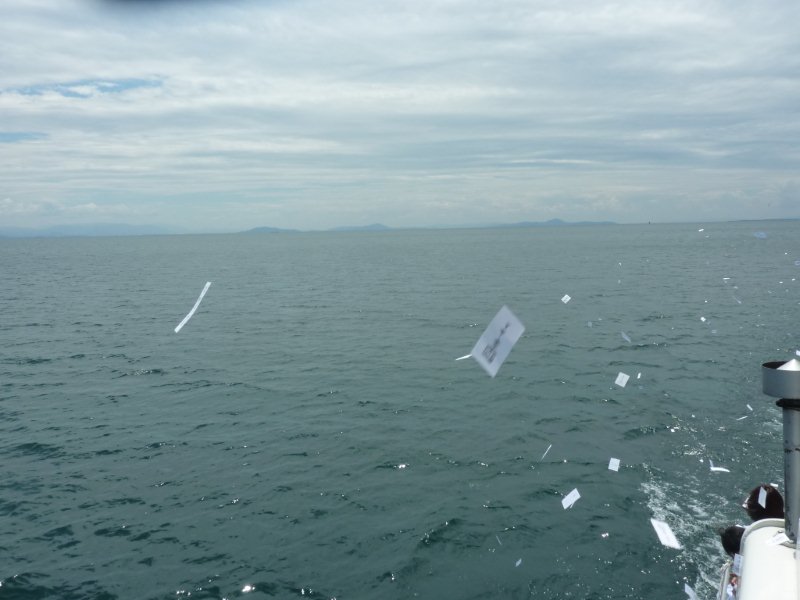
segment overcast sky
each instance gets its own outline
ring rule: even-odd
[[[226,231],[261,226],[314,229],[379,222],[392,226],[493,223],[552,219],[648,222],[800,217],[800,4],[783,0],[704,1],[374,0],[171,1],[95,0],[2,0],[0,7],[0,226],[43,227],[57,224],[112,222],[161,225],[193,231]]]

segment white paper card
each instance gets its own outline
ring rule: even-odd
[[[507,306],[503,306],[491,322],[471,351],[471,355],[491,377],[495,377],[500,367],[517,341],[525,330],[523,325],[510,310]]]
[[[572,507],[579,498],[580,500],[580,495],[577,488],[571,491],[567,496],[562,499],[562,505],[565,510]]]
[[[714,466],[713,462],[709,458],[709,462],[710,470],[713,472],[723,472],[728,473],[730,472],[727,468]]]
[[[565,304],[567,304],[571,299],[571,297],[567,294],[565,294],[561,299],[561,301]]]
[[[766,509],[766,502],[767,492],[766,488],[762,487],[759,489],[758,503],[762,508]]]
[[[651,523],[657,534],[662,545],[677,549],[682,549],[680,544],[667,523],[651,518]]]
[[[608,465],[608,469],[614,471],[618,471],[620,466],[620,459],[615,458],[611,458]]]
[[[624,388],[626,385],[629,379],[629,375],[626,374],[622,372],[620,372],[617,377],[615,381],[615,384],[619,386]]]
[[[741,568],[742,556],[739,554],[735,554],[731,571],[736,575],[741,575]]]
[[[768,540],[767,540],[766,544],[772,546],[779,545],[785,543],[789,541],[789,539],[785,532],[780,532]]]

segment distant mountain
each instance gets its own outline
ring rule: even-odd
[[[329,231],[342,232],[346,232],[367,231],[371,232],[388,231],[392,229],[382,224],[377,223],[373,224],[364,226],[347,226],[337,227],[329,230]]]
[[[14,228],[0,228],[0,237],[7,238],[52,237],[79,237],[102,236],[124,236],[170,234],[174,232],[162,227],[149,225],[112,224],[82,224],[80,225],[63,225],[40,229]]]
[[[258,227],[248,230],[239,233],[249,234],[268,233],[296,233],[300,230],[290,229],[286,229],[264,226],[266,227]]]
[[[535,222],[527,221],[510,224],[504,224],[492,225],[488,227],[501,228],[514,228],[537,227],[549,227],[572,226],[584,226],[607,225],[614,225],[617,223],[610,221],[601,221],[597,222],[593,221],[567,222],[557,218],[542,222]]]

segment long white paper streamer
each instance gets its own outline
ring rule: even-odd
[[[178,333],[194,314],[200,304],[202,300],[209,288],[212,282],[208,281],[205,285],[196,302],[193,307],[190,311],[179,324],[175,327],[174,332]]]

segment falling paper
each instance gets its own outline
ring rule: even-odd
[[[204,296],[208,290],[211,284],[210,280],[205,285],[196,302],[193,307],[190,311],[178,325],[174,330],[175,333],[178,333],[188,321],[192,317],[199,306]]]
[[[758,503],[762,508],[766,509],[766,502],[767,492],[766,488],[762,487],[761,486],[759,493],[758,499]]]
[[[562,499],[562,505],[564,509],[571,508],[580,497],[577,487],[571,491],[567,496]]]
[[[619,386],[624,388],[626,385],[629,379],[629,375],[626,374],[622,372],[620,372],[617,377],[615,381],[615,384]]]
[[[631,343],[631,339],[624,331],[620,333],[622,337],[626,342]]]
[[[746,403],[747,408],[751,411],[753,411],[753,410],[752,406],[748,403],[747,405]]]
[[[637,375],[637,379],[641,379],[641,373],[640,371]]]
[[[677,549],[681,549],[681,546],[667,523],[651,518],[651,523],[657,534],[662,545]]]
[[[697,231],[699,232],[703,232],[704,230],[704,228],[702,228]]]
[[[561,299],[561,301],[565,304],[567,304],[571,299],[571,297],[567,294],[565,294]]]
[[[730,472],[727,468],[721,467],[715,467],[712,461],[709,458],[709,462],[710,470],[713,472],[724,472],[728,473]]]
[[[504,305],[490,323],[471,351],[471,355],[484,369],[491,377],[495,377],[500,367],[526,328],[523,325],[510,310]]]
[[[472,355],[470,354],[460,357],[455,359],[455,361],[465,360],[466,359],[471,358]]]
[[[552,444],[550,444],[543,454],[539,461],[540,462],[544,459],[547,454],[552,447]]]
[[[706,322],[706,318],[703,316],[701,316],[700,319],[702,322]]]
[[[499,536],[496,535],[496,539],[497,539],[499,545],[502,545],[502,543],[499,537]]]
[[[684,587],[684,591],[687,595],[689,599],[690,600],[698,600],[696,593],[688,584],[689,583],[685,583]]]
[[[744,419],[748,418],[748,415],[745,415],[736,419],[738,421],[744,420]]]
[[[615,458],[611,458],[609,462],[608,469],[614,471],[618,471],[620,466],[620,459]]]
[[[522,563],[522,559],[521,558],[517,560],[515,564],[515,567],[519,567]]]

